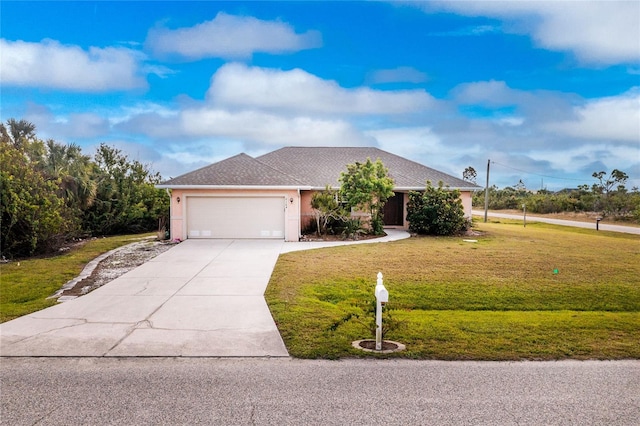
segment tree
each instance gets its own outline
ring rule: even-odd
[[[477,172],[476,171],[473,167],[469,166],[463,172],[463,180],[468,181],[466,182],[476,183],[477,176]]]
[[[36,137],[35,130],[35,125],[25,120],[16,121],[12,118],[7,121],[6,127],[4,124],[0,124],[0,137],[3,142],[13,145],[19,151],[25,155],[32,168],[40,168],[45,156],[46,149],[44,143]]]
[[[467,221],[464,216],[464,210],[460,196],[460,191],[444,188],[441,181],[436,188],[428,181],[424,192],[412,191],[409,194],[409,200],[407,206],[407,219],[409,222],[409,230],[418,234],[437,235],[455,235],[467,229],[468,225]]]
[[[373,162],[368,158],[365,163],[355,162],[357,163],[347,165],[347,171],[341,173],[340,180],[341,186],[340,191],[340,195],[345,202],[347,208],[369,213],[371,217],[370,225],[373,233],[377,235],[383,234],[383,209],[384,205],[389,198],[394,195],[393,189],[394,185],[393,181],[388,175],[388,170],[379,159]]]
[[[148,231],[156,228],[158,217],[166,216],[169,208],[169,198],[165,192],[155,188],[155,184],[159,183],[161,179],[158,173],[154,174],[144,165],[136,160],[132,161],[118,149],[101,144],[98,148],[94,159],[92,177],[96,182],[96,194],[93,204],[85,211],[84,220],[85,228],[95,234],[102,235],[129,232],[137,232]]]
[[[84,154],[77,144],[63,145],[52,139],[45,142],[37,138],[34,125],[24,120],[9,119],[6,124],[0,124],[1,245],[3,256],[25,256],[57,249],[69,239],[87,233],[100,235],[127,232],[149,231],[156,228],[159,218],[168,218],[169,198],[165,192],[154,187],[161,181],[160,175],[152,172],[144,165],[136,161],[131,161],[117,149],[101,144],[94,159]]]
[[[91,172],[92,168],[91,158],[89,156],[82,154],[81,148],[77,144],[62,145],[51,139],[46,142],[47,154],[45,164],[43,168],[45,173],[48,178],[54,180],[58,183],[60,190],[60,196],[66,201],[67,205],[75,210],[79,213],[87,208],[92,204],[96,194],[96,182],[92,180]]]
[[[4,141],[5,137],[19,150],[23,150],[26,143],[35,138],[35,134],[36,126],[33,124],[25,120],[16,121],[16,120],[12,118],[7,121],[8,130],[3,124],[1,133]]]
[[[333,189],[328,184],[324,191],[320,191],[313,193],[311,201],[311,206],[314,212],[318,237],[322,234],[326,236],[328,224],[332,220],[337,220],[344,221],[345,217],[343,210],[338,201],[338,191]]]
[[[621,191],[626,191],[624,185],[628,179],[628,175],[624,172],[617,169],[614,169],[607,178],[606,172],[602,171],[598,172],[595,172],[591,175],[595,178],[598,179],[598,183],[593,184],[592,188],[594,192],[601,194],[608,194],[613,191],[617,184],[616,190]]]
[[[624,197],[627,191],[624,185],[628,179],[628,175],[625,172],[615,169],[607,176],[605,171],[595,172],[591,175],[599,181],[592,185],[592,190],[597,199],[595,207],[602,211],[603,216],[610,214],[625,214],[627,209],[626,202],[628,197]]]
[[[41,173],[30,165],[28,159],[23,152],[14,145],[3,139],[0,143],[0,202],[1,231],[0,240],[2,254],[7,257],[28,256],[55,248],[58,243],[63,240],[70,227],[63,202],[56,194],[58,188],[54,182],[47,181]]]

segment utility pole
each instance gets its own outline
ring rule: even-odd
[[[490,160],[489,158],[487,165],[486,183],[485,192],[485,202],[484,219],[485,224],[487,221],[488,212],[489,200],[489,182],[490,164]]]

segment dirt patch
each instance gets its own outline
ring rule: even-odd
[[[89,276],[75,283],[72,287],[63,289],[56,297],[71,296],[80,296],[88,293],[115,279],[166,251],[173,247],[175,243],[153,240],[145,240],[124,246],[117,249],[98,263]]]
[[[362,350],[366,352],[373,352],[377,353],[388,354],[405,350],[407,348],[404,344],[397,342],[385,340],[382,340],[382,350],[375,350],[376,344],[375,340],[364,339],[366,340],[361,340],[352,342],[352,345],[354,348]]]

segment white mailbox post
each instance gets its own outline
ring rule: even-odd
[[[376,306],[376,350],[382,350],[382,305],[388,302],[388,292],[383,283],[383,276],[380,271],[377,275],[377,283],[375,288]]]

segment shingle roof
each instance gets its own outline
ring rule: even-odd
[[[243,153],[237,155],[194,171],[185,174],[162,183],[161,187],[190,186],[288,186],[299,187],[304,184],[291,176],[275,169]]]
[[[429,180],[436,186],[441,180],[446,187],[471,189],[480,188],[473,184],[407,159],[373,147],[286,147],[255,158],[241,154],[164,182],[160,187],[191,186],[284,186],[324,188],[327,184],[338,188],[340,173],[346,170],[346,165],[365,161],[369,158],[373,161],[380,159],[389,170],[390,177],[394,179],[396,188],[401,189],[423,189]]]
[[[256,158],[261,162],[279,170],[285,170],[299,180],[315,188],[323,188],[328,184],[338,188],[338,182],[341,172],[346,171],[346,165],[358,162],[364,162],[369,158],[373,161],[380,159],[384,165],[388,168],[390,177],[394,179],[396,188],[411,188],[420,189],[425,187],[427,181],[431,181],[436,186],[441,180],[445,185],[454,188],[471,188],[477,186],[473,184],[407,159],[373,147],[286,147]]]

